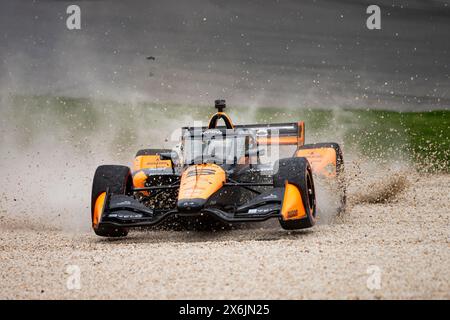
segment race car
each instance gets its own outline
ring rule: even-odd
[[[318,178],[329,182],[335,187],[331,195],[337,199],[333,211],[343,212],[346,203],[343,158],[340,145],[333,143],[305,144],[305,122],[265,124],[235,125],[224,111],[226,105],[225,100],[215,100],[216,112],[211,118],[207,126],[182,127],[179,147],[175,150],[161,149],[145,149],[137,152],[132,167],[117,165],[102,165],[97,168],[93,181],[91,211],[92,227],[97,236],[116,237],[126,236],[131,227],[149,227],[178,222],[195,226],[231,226],[244,223],[278,219],[282,228],[288,230],[309,228],[314,226],[319,217],[314,180]],[[289,156],[281,157],[286,151]]]

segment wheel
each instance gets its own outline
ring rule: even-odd
[[[296,229],[302,229],[312,227],[316,222],[316,197],[312,172],[311,168],[307,159],[305,158],[298,157],[296,158],[292,158],[280,159],[278,162],[278,171],[273,178],[274,187],[285,187],[286,181],[291,184],[295,185],[300,191],[301,197],[307,216],[303,218],[295,220],[285,220],[282,218],[279,219],[280,224],[283,229],[291,230]]]
[[[335,207],[334,212],[337,215],[345,213],[347,199],[346,192],[345,173],[344,168],[344,162],[342,150],[339,144],[332,142],[327,143],[323,143],[307,144],[299,148],[299,150],[309,149],[332,148],[335,150],[336,156],[336,175],[334,179],[323,179],[326,181],[330,181],[329,185],[330,193],[327,197],[333,197],[334,207]]]
[[[162,153],[170,153],[173,151],[170,149],[141,149],[143,150],[139,150],[136,154],[136,157],[140,156],[149,155],[158,155]]]
[[[113,237],[120,237],[128,235],[128,229],[117,227],[108,227],[95,225],[99,217],[95,217],[95,207],[103,204],[104,195],[108,189],[110,194],[128,194],[132,188],[132,181],[131,172],[129,168],[125,166],[111,165],[104,165],[98,167],[95,173],[93,182],[92,191],[91,214],[91,218],[94,231],[98,236]]]

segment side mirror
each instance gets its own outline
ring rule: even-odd
[[[161,160],[170,160],[174,161],[172,160],[178,159],[178,154],[175,152],[166,152],[158,154],[160,155]]]
[[[171,160],[171,166],[174,173],[175,173],[175,166],[177,166],[179,161],[179,156],[177,152],[173,152],[172,150],[172,152],[168,152],[160,153],[159,155],[161,160]]]

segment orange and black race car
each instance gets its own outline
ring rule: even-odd
[[[203,226],[226,226],[248,222],[263,221],[273,218],[278,219],[283,229],[300,229],[312,227],[317,221],[316,192],[313,180],[317,178],[330,182],[334,187],[332,196],[336,198],[333,210],[337,212],[344,209],[346,200],[343,176],[343,157],[339,145],[334,143],[304,144],[305,127],[303,122],[271,124],[234,125],[229,117],[224,113],[225,100],[216,100],[215,105],[218,110],[211,118],[207,127],[182,127],[181,142],[177,152],[163,149],[145,149],[137,152],[132,168],[116,165],[103,165],[97,168],[92,186],[92,225],[96,235],[110,237],[126,236],[129,228],[154,226],[162,224],[181,223],[199,228]],[[287,152],[291,155],[285,158],[279,155]],[[224,125],[218,126],[219,121],[223,121]]]

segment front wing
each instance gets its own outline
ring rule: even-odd
[[[285,188],[274,188],[257,196],[246,203],[236,208],[232,211],[225,211],[219,208],[207,205],[198,212],[180,212],[176,209],[168,210],[154,210],[144,205],[132,196],[111,194],[107,191],[98,228],[111,226],[120,227],[136,227],[155,226],[162,223],[170,217],[183,217],[208,216],[229,224],[235,223],[263,221],[273,218],[281,218],[282,207]]]

